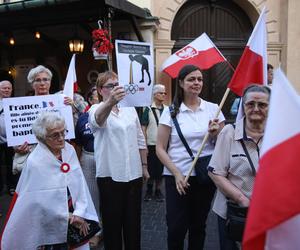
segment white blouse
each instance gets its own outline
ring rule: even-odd
[[[94,146],[96,165],[96,177],[111,177],[114,181],[121,182],[128,182],[137,178],[142,177],[142,167],[139,149],[146,149],[146,143],[136,111],[133,107],[128,107],[120,108],[118,114],[111,111],[105,123],[101,126],[98,125],[95,118],[95,113],[98,107],[104,103],[103,103],[93,105],[89,111],[89,123],[94,135]]]
[[[181,131],[193,153],[195,157],[207,132],[208,128],[209,120],[213,119],[218,109],[218,105],[201,99],[200,105],[196,111],[190,110],[183,102],[180,107],[180,111],[177,115],[177,118]],[[169,156],[176,167],[180,170],[183,175],[187,175],[192,163],[192,160],[178,135],[172,119],[170,113],[169,108],[165,108],[160,118],[159,123],[167,126],[171,128],[171,135],[170,135],[168,152]],[[208,140],[202,152],[201,156],[209,155],[213,153],[214,147],[213,143]],[[224,115],[220,112],[219,117],[219,122],[225,121]],[[172,175],[170,171],[165,167],[164,170],[164,175]],[[194,176],[195,172],[193,171],[191,175]]]

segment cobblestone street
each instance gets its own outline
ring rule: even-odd
[[[152,200],[152,201],[142,203],[142,250],[167,250],[167,229],[165,219],[165,202],[157,202]],[[210,213],[207,223],[207,236],[205,244],[205,250],[219,250],[217,231],[217,225],[216,216],[212,213]],[[9,195],[5,194],[0,197],[0,210],[2,213],[2,217],[0,217],[0,224],[1,232],[3,227],[6,213],[8,209],[11,198]],[[99,250],[104,248],[98,247]]]

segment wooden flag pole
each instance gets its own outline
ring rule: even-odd
[[[194,159],[188,173],[185,178],[185,182],[187,182],[193,170],[200,155],[203,150],[204,146],[206,143],[209,137],[209,132],[207,132],[198,151],[197,154]],[[215,119],[217,119],[226,100],[230,92],[230,90],[231,89],[227,88],[220,103],[219,107],[214,118]]]

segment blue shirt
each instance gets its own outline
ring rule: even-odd
[[[82,114],[81,114],[77,122],[75,129],[75,140],[76,144],[82,146],[84,150],[90,152],[94,152],[94,137],[92,132],[88,121],[89,113],[87,112]]]

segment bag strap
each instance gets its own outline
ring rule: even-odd
[[[152,107],[151,108],[152,112],[155,118],[157,126],[159,125],[159,120],[156,112],[156,108]]]
[[[248,151],[244,142],[242,138],[240,141],[240,142],[246,155],[248,160],[251,167],[252,172],[255,177],[256,175],[256,170],[253,163]]]
[[[179,125],[178,122],[178,121],[176,117],[173,117],[172,119],[175,126],[177,132],[181,140],[187,151],[192,159],[193,160],[194,160],[194,156],[186,140],[183,135]],[[169,108],[170,112],[171,114],[173,110],[173,109],[174,108],[170,106]]]
[[[256,175],[256,170],[253,163],[248,151],[245,144],[243,139],[241,139],[239,140],[242,146],[248,160],[251,167],[252,172],[255,177]],[[235,124],[231,124],[233,127],[235,130]]]

